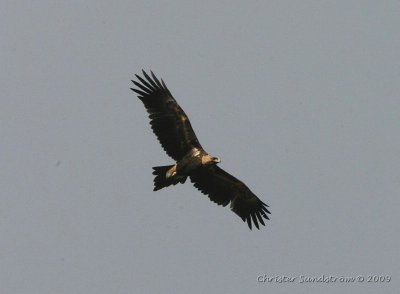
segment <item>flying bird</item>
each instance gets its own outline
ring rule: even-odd
[[[161,145],[165,151],[176,163],[172,165],[153,167],[154,183],[154,191],[180,183],[184,184],[188,177],[197,189],[209,197],[211,201],[223,206],[230,204],[231,210],[237,214],[243,221],[247,221],[248,226],[252,230],[252,222],[259,230],[259,223],[265,226],[264,219],[269,219],[268,205],[263,202],[241,181],[219,167],[220,159],[209,154],[203,149],[193,130],[190,122],[186,114],[174,98],[162,79],[158,80],[152,71],[150,76],[142,69],[144,78],[136,74],[138,81],[132,80],[136,88],[130,88],[138,94],[138,98],[142,101],[149,115],[151,127]]]

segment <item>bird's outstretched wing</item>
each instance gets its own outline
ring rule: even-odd
[[[196,188],[208,196],[211,200],[219,205],[225,206],[230,203],[231,210],[241,217],[243,221],[246,221],[250,229],[252,228],[252,221],[259,230],[259,223],[265,225],[263,218],[269,219],[268,214],[270,214],[267,208],[268,206],[259,199],[245,184],[228,173],[216,165],[212,165],[212,166],[200,168],[190,176],[190,178]]]
[[[169,156],[178,161],[194,147],[198,148],[202,148],[192,128],[189,120],[186,114],[178,104],[163,81],[160,82],[155,75],[151,72],[151,77],[143,70],[144,79],[136,74],[138,81],[131,80],[138,88],[130,88],[138,94],[138,98],[142,101],[149,115],[151,125],[154,132],[163,148]]]

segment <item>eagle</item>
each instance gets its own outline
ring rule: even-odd
[[[204,194],[208,196],[211,201],[223,206],[230,204],[231,210],[237,214],[243,221],[247,221],[248,227],[252,230],[252,222],[258,230],[260,224],[265,225],[264,219],[269,219],[269,206],[262,201],[242,182],[218,166],[221,160],[207,153],[202,147],[194,132],[188,117],[174,98],[162,79],[160,81],[151,70],[151,77],[142,69],[143,77],[135,74],[138,81],[131,80],[136,87],[130,89],[138,94],[138,98],[142,101],[149,115],[151,127],[163,149],[177,163],[170,165],[153,167],[154,183],[154,191],[180,183],[184,184],[188,177],[195,187]]]

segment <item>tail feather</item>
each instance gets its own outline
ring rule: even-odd
[[[153,167],[153,173],[151,174],[155,175],[154,182],[154,189],[152,190],[156,191],[168,186],[173,185],[175,185],[179,183],[183,183],[185,182],[187,177],[171,178],[166,179],[166,175],[167,171],[174,165],[171,165],[167,166],[161,166]]]

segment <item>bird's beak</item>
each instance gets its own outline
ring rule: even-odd
[[[221,161],[219,158],[215,157],[214,157],[213,161],[216,163],[220,163]]]

